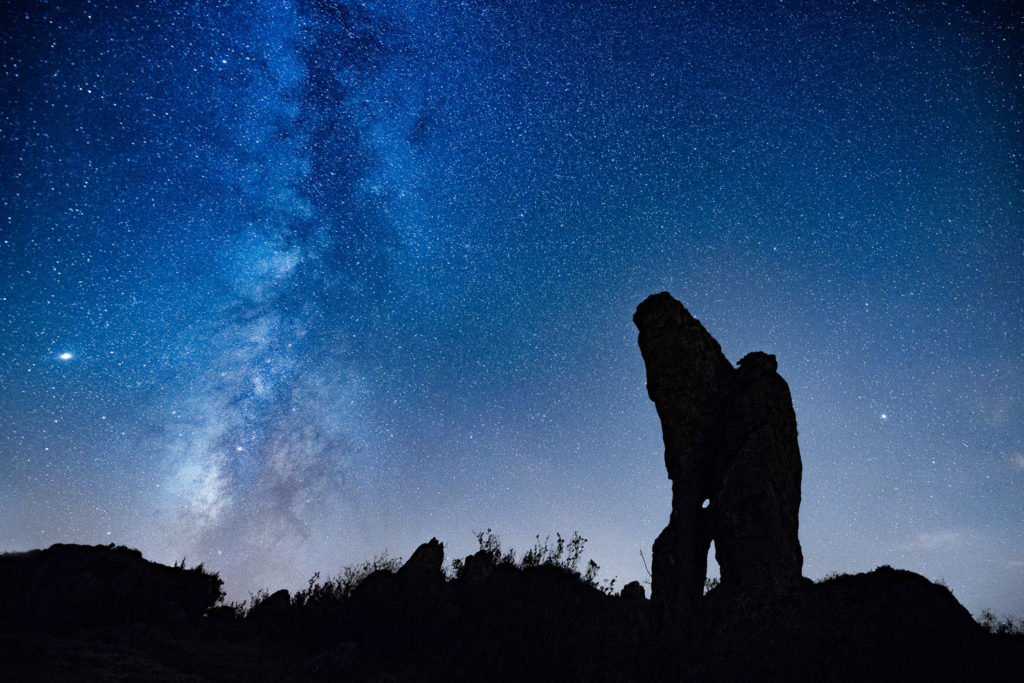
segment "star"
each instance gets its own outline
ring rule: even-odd
[[[996,579],[986,563],[1024,555],[1019,522],[1024,422],[962,419],[963,378],[986,377],[981,408],[1024,405],[1007,384],[1024,370],[1007,311],[1018,311],[1015,226],[1020,194],[1013,173],[974,173],[995,163],[1021,168],[999,151],[1013,149],[1017,63],[1003,47],[1017,37],[1003,19],[933,2],[923,24],[914,10],[881,11],[845,2],[833,21],[806,22],[798,10],[739,11],[729,3],[695,16],[668,2],[579,15],[550,4],[510,0],[507,11],[486,17],[457,3],[376,2],[352,16],[322,2],[184,4],[172,22],[158,3],[112,3],[84,40],[73,9],[48,8],[5,21],[5,134],[19,141],[15,172],[0,174],[0,385],[1,551],[34,545],[41,518],[48,538],[67,528],[72,542],[104,537],[104,518],[77,507],[92,502],[133,511],[113,539],[157,557],[223,558],[233,599],[260,587],[303,586],[312,572],[361,560],[385,547],[410,552],[420,515],[445,510],[433,534],[470,552],[474,528],[488,524],[522,543],[538,533],[590,531],[606,577],[645,578],[640,554],[662,530],[671,499],[661,462],[662,442],[630,316],[646,295],[667,289],[704,322],[733,360],[763,344],[792,390],[807,466],[862,474],[855,487],[807,476],[805,499],[829,499],[829,508],[801,507],[808,575],[898,562],[899,532],[883,539],[861,510],[864,491],[888,491],[898,473],[908,516],[924,505],[936,526],[956,526],[962,506],[983,516],[992,554],[930,555],[921,570],[948,578],[973,611],[996,605],[1024,616],[1024,594],[1008,569]],[[62,474],[57,488],[36,477],[43,469],[6,467],[14,446]],[[807,50],[793,62],[771,50],[774,40]],[[564,506],[546,500],[561,480],[572,481]],[[861,68],[864,53],[894,68],[873,75]],[[630,543],[618,543],[607,520],[632,528]],[[943,91],[922,114],[913,93]],[[83,498],[65,495],[95,480],[108,482]],[[188,50],[169,50],[144,38],[152,33]],[[274,559],[261,541],[269,524],[275,531]],[[540,470],[552,486],[528,486]],[[902,413],[889,428],[888,402]],[[943,468],[918,454],[942,454]],[[951,150],[918,158],[917,149]],[[455,25],[458,39],[437,40]],[[899,49],[913,35],[919,50]]]

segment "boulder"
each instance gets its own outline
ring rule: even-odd
[[[288,612],[291,606],[291,597],[288,590],[284,589],[280,589],[266,597],[252,608],[248,615],[249,618],[260,619],[270,619],[277,618]]]

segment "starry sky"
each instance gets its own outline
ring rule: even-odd
[[[22,550],[62,542],[127,544],[157,561],[202,560],[225,577],[230,598],[259,588],[300,587],[315,570],[327,575],[383,551],[403,557],[435,535],[452,556],[475,550],[474,531],[489,528],[521,550],[539,534],[581,532],[604,578],[646,579],[642,558],[669,517],[670,496],[656,411],[647,398],[631,312],[646,295],[668,289],[702,321],[734,362],[751,349],[774,353],[794,395],[804,464],[801,533],[807,577],[896,565],[945,582],[968,608],[1024,616],[1024,137],[1021,8],[1010,2],[726,2],[269,0],[257,2],[12,1],[0,8],[0,550]]]

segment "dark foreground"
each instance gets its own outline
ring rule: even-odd
[[[717,587],[703,598],[698,623],[677,624],[655,612],[635,583],[618,595],[608,595],[565,567],[548,564],[524,568],[484,549],[464,561],[454,579],[444,576],[442,545],[435,541],[421,546],[400,570],[372,572],[348,596],[307,595],[302,602],[279,592],[242,617],[229,607],[218,607],[220,579],[201,570],[157,565],[124,548],[71,546],[0,556],[0,681],[180,681],[683,680],[706,681],[761,680],[1020,680],[1024,667],[1024,636],[994,636],[980,627],[947,589],[910,572],[883,567],[867,574],[839,577],[817,584],[806,581],[790,598],[775,604],[743,604]]]

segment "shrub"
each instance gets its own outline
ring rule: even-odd
[[[986,609],[981,612],[977,619],[978,623],[987,631],[992,634],[1011,635],[1024,635],[1024,619],[1019,619],[1015,620],[1008,616],[1001,619],[994,613],[990,610]]]
[[[378,571],[396,572],[402,565],[402,559],[392,557],[386,552],[357,564],[345,566],[336,577],[320,582],[320,573],[316,572],[309,580],[307,588],[296,592],[292,599],[292,604],[298,606],[309,606],[328,603],[339,603],[351,596],[352,592],[371,574]]]
[[[180,561],[173,564],[173,568],[189,573],[197,574],[206,577],[210,582],[216,596],[212,603],[214,605],[222,605],[226,595],[223,589],[224,582],[218,572],[213,572],[206,570],[203,561],[193,567],[189,568],[186,565],[186,559],[184,556]],[[114,547],[113,543],[107,547],[114,550],[129,550],[123,546]]]
[[[240,603],[231,603],[231,607],[234,609],[237,616],[246,616],[252,613],[254,609],[268,598],[270,594],[267,589],[262,588],[250,593],[248,601],[243,601]]]
[[[563,570],[588,585],[596,587],[608,594],[613,593],[615,580],[605,581],[603,586],[599,586],[596,578],[600,567],[595,561],[589,560],[584,571],[580,571],[579,566],[588,540],[576,531],[567,539],[556,533],[554,542],[549,535],[543,539],[537,534],[534,544],[517,560],[514,547],[503,551],[499,538],[491,529],[475,532],[479,548],[477,552],[482,552],[489,556],[494,565],[523,569],[538,567],[553,567]],[[464,560],[456,559],[452,561],[450,574],[456,578],[461,577],[464,570]]]

